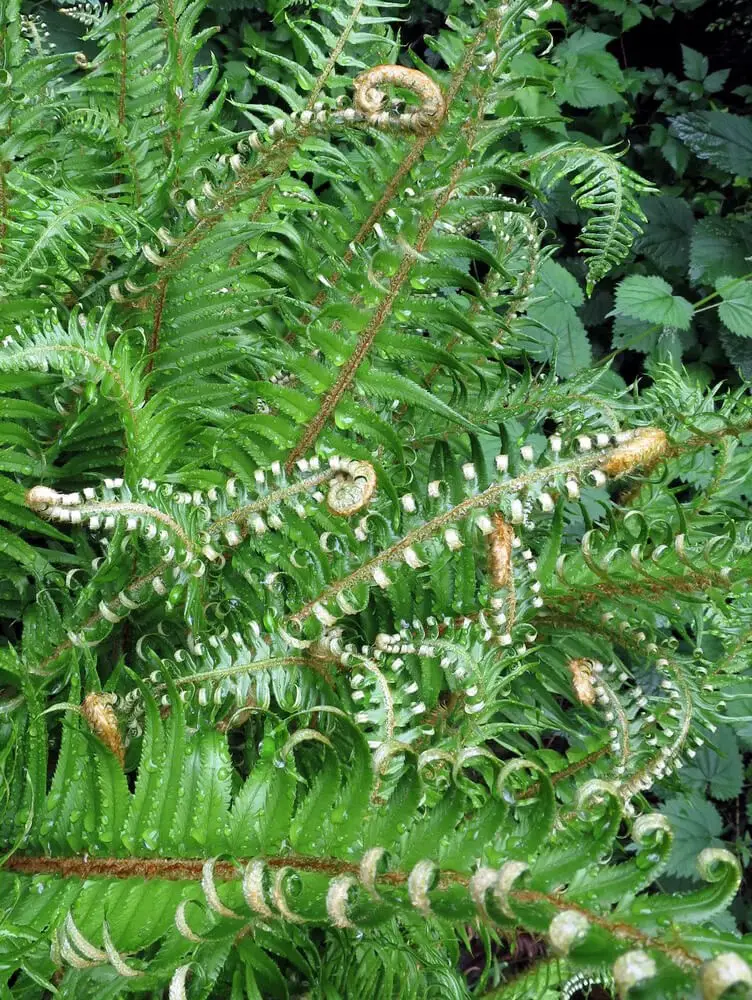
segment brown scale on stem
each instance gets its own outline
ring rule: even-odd
[[[343,256],[343,268],[332,273],[329,278],[331,287],[336,286],[346,269],[355,257],[354,247],[361,245],[392,202],[403,181],[409,176],[413,168],[420,160],[425,149],[432,140],[446,116],[449,108],[471,70],[478,50],[485,40],[487,31],[492,27],[494,34],[494,45],[498,44],[499,35],[501,28],[501,12],[497,9],[490,14],[487,24],[475,34],[474,38],[467,48],[464,59],[451,78],[443,103],[443,112],[437,117],[432,130],[425,130],[417,136],[410,150],[404,158],[379,199],[373,207],[370,214],[349,244]],[[320,308],[326,300],[328,291],[322,290],[313,301],[314,308]],[[292,335],[288,334],[286,340],[292,340]]]
[[[592,674],[592,664],[590,660],[582,658],[575,658],[568,661],[567,665],[571,675],[574,692],[579,702],[584,705],[591,706],[596,702],[596,696]]]
[[[483,120],[485,101],[482,91],[476,88],[473,93],[475,104],[472,114],[462,129],[469,154],[454,166],[448,182],[436,199],[433,212],[422,220],[413,247],[406,254],[390,282],[388,291],[360,336],[353,352],[341,369],[338,379],[323,396],[318,410],[305,427],[300,438],[287,457],[285,468],[289,471],[300,457],[311,448],[339,402],[347,391],[376,336],[390,315],[400,290],[408,279],[434,227],[470,162],[470,153]],[[497,35],[501,27],[501,9],[496,9],[490,15],[484,27],[467,47],[462,63],[453,76],[445,97],[437,86],[422,74],[418,85],[426,94],[423,107],[415,113],[418,117],[411,127],[424,133],[416,142],[406,160],[422,151],[429,138],[436,134],[446,119],[448,110],[473,67],[477,51],[491,31]],[[365,87],[378,93],[377,84],[383,82],[398,83],[393,74],[399,70],[398,85],[407,86],[403,67],[375,67],[358,77],[361,91]],[[383,197],[370,217],[375,221],[374,212],[388,206]],[[375,100],[375,94],[369,94],[367,101]],[[411,90],[417,82],[411,78]],[[396,174],[391,186],[395,188]]]
[[[512,571],[512,564],[511,560],[514,534],[513,528],[504,519],[501,514],[497,513],[492,516],[493,531],[489,536],[488,562],[490,575],[493,585],[498,589],[509,587]]]
[[[637,467],[641,467],[645,472],[649,472],[669,450],[669,444],[666,434],[659,428],[647,427],[637,431],[631,439],[620,445],[611,452],[606,462],[600,466],[601,470],[610,477],[616,478],[630,472]]]
[[[112,706],[115,696],[109,693],[89,693],[82,702],[81,713],[87,722],[91,730],[98,738],[116,757],[121,767],[124,765],[124,750],[117,718]]]
[[[511,628],[516,616],[516,592],[515,588],[512,561],[512,555],[514,539],[514,531],[511,525],[506,522],[500,513],[495,513],[492,517],[493,531],[488,537],[488,563],[489,573],[493,586],[498,590],[504,589],[507,593],[505,605],[505,609],[507,616],[507,627]]]

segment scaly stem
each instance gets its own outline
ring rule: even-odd
[[[128,410],[129,420],[134,436],[137,428],[136,403],[129,395],[121,374],[111,365],[98,355],[82,347],[74,345],[48,345],[23,348],[14,352],[13,356],[14,360],[18,359],[22,362],[27,361],[35,365],[39,357],[46,354],[73,355],[80,357],[88,363],[105,371],[119,389],[120,395]]]
[[[62,642],[47,656],[29,671],[35,674],[45,674],[49,667],[53,663],[63,654],[73,648],[74,643],[71,637]],[[131,595],[135,595],[144,588],[150,586],[153,580],[159,576],[165,570],[165,564],[160,563],[148,573],[132,582],[127,588]],[[81,632],[92,628],[101,621],[104,617],[101,611],[97,609],[76,631]],[[110,601],[108,608],[114,613],[125,607],[122,597],[118,595]],[[69,635],[75,630],[68,628]]]
[[[4,865],[4,870],[27,875],[56,875],[66,878],[164,879],[175,881],[200,881],[205,863],[204,858],[159,858],[54,857],[13,855]],[[523,905],[544,904],[558,911],[573,910],[585,916],[589,922],[622,940],[662,952],[681,968],[692,970],[702,965],[702,958],[677,945],[669,944],[617,919],[604,917],[560,895],[530,890],[510,890],[507,895],[510,902]],[[348,875],[358,878],[360,871],[359,865],[334,858],[290,854],[262,858],[270,869],[292,868],[301,871],[334,877]],[[238,859],[236,863],[219,860],[214,863],[213,873],[216,880],[239,880],[245,860]],[[455,885],[468,886],[469,877],[456,871],[442,870],[437,888]],[[390,871],[376,876],[377,884],[403,886],[408,882],[410,872]]]
[[[314,85],[306,105],[306,109],[312,109],[320,93],[326,84],[344,48],[351,33],[357,22],[365,0],[357,0],[350,16],[346,22],[340,35],[324,67]]]
[[[361,583],[371,581],[373,570],[399,558],[407,548],[431,539],[443,529],[466,518],[475,510],[498,507],[504,498],[524,493],[530,486],[550,479],[554,476],[566,473],[576,475],[621,458],[622,449],[629,446],[618,446],[595,454],[589,454],[560,465],[542,467],[503,483],[492,485],[482,492],[466,498],[455,506],[420,526],[359,567],[347,576],[324,589],[316,598],[305,605],[297,612],[290,616],[290,621],[300,625],[312,612],[315,606],[333,599],[340,593]]]
[[[161,328],[163,313],[166,300],[168,283],[169,279],[166,277],[159,281],[157,287],[157,299],[155,304],[153,321],[148,350],[148,361],[145,370],[145,374],[148,375],[152,372],[154,365],[156,353],[159,345],[159,336]]]
[[[389,290],[361,335],[351,356],[342,368],[336,381],[323,397],[317,412],[308,424],[286,460],[286,468],[290,468],[314,443],[348,389],[380,330],[390,315],[397,298],[420,256],[427,240],[469,163],[469,154],[455,165],[448,182],[437,199],[433,212],[421,222],[416,240],[409,252],[405,254],[396,273],[390,282]],[[497,9],[489,16],[488,21],[476,34],[467,48],[461,64],[451,81],[444,103],[443,111],[432,129],[422,140],[417,141],[406,161],[416,162],[428,141],[438,133],[446,120],[452,103],[472,69],[477,51],[491,30],[498,32],[501,21],[501,12]],[[387,190],[375,207],[356,238],[363,238],[389,203],[385,199],[390,190],[395,190],[406,171],[404,163]],[[471,149],[484,115],[485,104],[480,94],[476,94],[477,102],[474,116],[464,128],[467,147]],[[351,246],[345,255],[346,264],[352,260],[353,251]]]
[[[177,677],[173,681],[173,686],[177,688],[209,682],[220,681],[224,678],[241,674],[286,667],[308,667],[314,670],[318,669],[302,657],[277,657],[250,663],[241,663],[230,667]],[[169,687],[165,684],[159,684],[153,689],[155,693],[166,691]]]

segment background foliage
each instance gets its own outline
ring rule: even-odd
[[[752,29],[744,5],[693,0],[641,3],[630,0],[554,4],[549,23],[556,44],[549,59],[520,54],[514,68],[550,85],[548,93],[537,84],[521,88],[510,103],[528,115],[560,114],[569,121],[519,132],[517,147],[531,152],[564,135],[593,144],[628,145],[627,163],[661,189],[641,201],[649,222],[630,262],[615,272],[590,301],[573,301],[577,320],[568,313],[539,345],[539,356],[549,356],[551,335],[570,338],[572,356],[559,362],[569,370],[583,370],[594,356],[616,355],[616,368],[629,380],[644,369],[646,359],[680,362],[705,383],[732,376],[735,367],[748,378],[752,372],[749,338],[752,295],[748,281],[729,283],[749,275],[752,238],[749,207],[752,166],[752,127],[747,113],[752,96],[743,55]],[[238,99],[249,100],[260,90],[243,58],[272,50],[298,62],[306,59],[287,22],[296,5],[214,1],[213,10],[225,26],[218,39]],[[402,11],[401,41],[411,52],[431,65],[439,58],[428,38],[441,29],[443,17],[461,14],[465,3],[410,3]],[[575,205],[564,182],[542,208],[563,255],[558,258],[583,285],[583,265],[576,260],[577,234],[588,213]],[[633,276],[630,299],[616,296],[622,278]],[[281,70],[271,64],[263,71],[274,79]],[[722,287],[726,299],[705,299]]]

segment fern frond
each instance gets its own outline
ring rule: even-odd
[[[655,193],[655,188],[607,151],[572,143],[561,143],[520,161],[531,170],[540,187],[552,187],[564,177],[569,178],[574,188],[574,198],[578,207],[591,213],[582,231],[583,253],[588,259],[587,290],[591,292],[597,282],[616,266],[625,260],[645,218],[637,200],[639,196]]]

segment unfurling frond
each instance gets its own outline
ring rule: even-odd
[[[563,178],[568,178],[573,186],[576,204],[591,213],[582,232],[583,252],[588,260],[588,292],[610,271],[625,260],[646,218],[638,202],[638,197],[655,192],[655,188],[608,151],[581,145],[562,143],[548,148],[525,161],[540,184],[545,187],[553,187]]]

